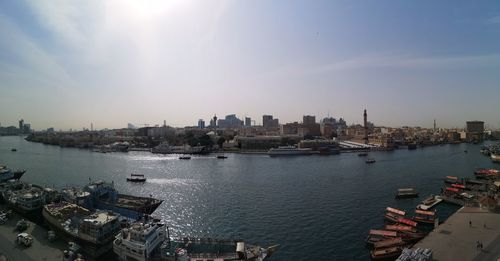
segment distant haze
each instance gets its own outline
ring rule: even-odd
[[[164,119],[171,126],[195,125],[200,117],[208,121],[215,113],[220,118],[233,113],[242,118],[247,115],[261,124],[263,114],[270,114],[284,122],[301,121],[303,115],[316,115],[317,120],[329,115],[336,118],[343,117],[349,123],[362,123],[363,108],[368,110],[368,119],[378,125],[431,127],[435,118],[439,127],[463,127],[466,120],[484,120],[490,128],[500,128],[499,106],[500,94],[500,6],[497,1],[224,1],[157,0],[153,1],[117,0],[62,1],[0,1],[0,122],[2,126],[15,125],[21,117],[34,128],[79,129],[93,125],[97,129],[125,127],[129,124],[162,124]]]

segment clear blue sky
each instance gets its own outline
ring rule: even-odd
[[[431,127],[434,118],[440,127],[463,127],[466,120],[484,120],[491,128],[500,128],[499,106],[500,94],[500,1],[213,1],[167,0],[145,1],[126,0],[62,1],[0,1],[0,122],[3,126],[15,124],[20,117],[38,129],[53,127],[60,129],[90,127],[90,121],[97,128],[125,127],[127,123],[162,123],[164,119],[171,126],[195,125],[199,117],[208,120],[215,112],[219,117],[232,113],[253,118],[260,122],[262,114],[272,114],[283,122],[300,121],[304,114],[316,115],[318,119],[326,116],[343,117],[350,123],[362,122],[362,110],[368,109],[369,119],[378,125],[395,126],[405,125]]]

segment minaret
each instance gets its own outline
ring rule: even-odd
[[[365,108],[364,112],[363,117],[364,115],[364,125],[365,137],[364,135],[365,144],[368,144],[368,133],[367,118],[367,112]]]
[[[217,126],[217,116],[214,114],[213,120],[214,124],[214,128],[218,127]]]
[[[433,129],[434,133],[436,133],[436,121],[434,118],[434,122]]]

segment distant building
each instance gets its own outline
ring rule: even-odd
[[[20,120],[19,121],[19,131],[22,133],[24,126],[24,120],[22,119]]]
[[[130,123],[128,123],[127,126],[128,129],[135,129],[138,128],[134,125]]]
[[[245,125],[246,127],[250,127],[251,125],[251,118],[249,117],[245,117]]]
[[[280,134],[283,135],[294,135],[298,134],[298,130],[300,125],[299,124],[298,122],[294,122],[292,123],[287,123],[280,126]]]
[[[217,122],[218,127],[221,128],[239,128],[243,126],[243,121],[237,118],[235,114],[229,114],[231,115],[227,115],[224,119],[219,119]]]
[[[306,136],[320,136],[321,134],[320,128],[320,124],[316,123],[316,119],[315,116],[308,115],[304,115],[303,118],[303,123],[301,128],[299,128],[299,135]]]
[[[273,116],[271,115],[263,115],[263,126],[264,128],[269,130],[270,129],[278,129],[279,127],[279,120],[277,119],[273,119]]]
[[[467,121],[466,124],[466,140],[469,142],[480,141],[484,140],[484,130],[485,130],[483,121]]]
[[[198,128],[203,129],[205,128],[205,121],[203,119],[199,119],[198,122]]]

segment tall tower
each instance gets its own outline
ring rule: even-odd
[[[363,116],[364,118],[364,138],[365,144],[368,144],[368,133],[367,116],[367,112],[365,108]]]
[[[434,118],[433,130],[434,134],[436,131],[436,121]]]
[[[214,128],[218,127],[217,126],[217,117],[215,113],[213,119],[214,124]]]

